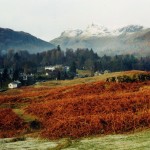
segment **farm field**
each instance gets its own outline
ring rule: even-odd
[[[150,124],[150,81],[127,83],[105,82],[106,78],[114,76],[127,75],[131,76],[135,74],[144,73],[144,72],[131,71],[127,72],[110,73],[96,77],[84,78],[72,80],[60,81],[51,81],[42,83],[32,86],[24,87],[0,93],[0,137],[5,138],[25,136],[28,138],[34,138],[41,137],[39,138],[58,141],[61,139],[70,139],[65,142],[69,149],[77,149],[78,146],[81,149],[90,149],[99,143],[100,143],[99,148],[103,148],[110,149],[110,145],[114,144],[114,148],[125,149],[129,149],[130,144],[130,139],[134,141],[136,149],[142,149],[141,146],[146,149],[150,149],[148,148],[150,136],[149,132]],[[121,147],[123,142],[128,147]],[[60,149],[57,144],[53,147]]]
[[[42,140],[38,138],[29,138],[29,137],[21,139],[17,141],[15,141],[15,138],[0,139],[1,150],[21,150],[19,149],[26,150],[52,150],[99,150],[117,150],[115,149],[124,150],[134,150],[132,149],[139,150],[149,150],[150,148],[150,130],[146,130],[144,131],[130,134],[108,135],[100,137],[98,136],[91,137],[85,138],[76,139],[72,140],[68,138],[57,140],[50,141],[48,140]]]

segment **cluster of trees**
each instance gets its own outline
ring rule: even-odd
[[[39,67],[40,67],[52,65],[61,64],[65,66],[69,66],[74,70],[76,69],[74,68],[85,69],[90,69],[91,65],[92,67],[94,63],[99,58],[97,54],[92,51],[94,50],[82,49],[78,49],[75,51],[72,49],[67,49],[66,52],[62,51],[59,45],[56,49],[54,49],[47,51],[35,54],[30,54],[26,51],[22,51],[16,52],[13,50],[9,50],[7,54],[2,56],[0,56],[0,68],[12,68],[15,70],[20,70],[25,73],[35,73],[38,66]]]
[[[132,82],[130,83],[135,82],[141,81],[141,82],[145,81],[150,80],[150,74],[140,73],[142,74],[134,74],[133,76],[129,75],[131,76],[127,75],[112,77],[110,77],[105,80],[108,82]]]
[[[115,71],[119,71],[136,70],[142,70],[149,71],[150,69],[150,56],[144,57],[140,57],[140,58],[133,55],[117,55],[112,57],[110,56],[105,56],[107,55],[104,56],[100,58],[98,64],[99,62],[99,66],[100,70],[104,70],[107,69],[113,72]]]
[[[91,50],[87,49],[78,49],[74,51],[73,49],[67,49],[65,52],[61,50],[60,46],[59,46],[55,49],[35,54],[31,54],[26,51],[22,51],[16,52],[13,50],[9,50],[7,54],[5,55],[0,55],[0,68],[13,68],[13,70],[20,70],[21,72],[28,73],[36,73],[37,69],[37,67],[47,66],[52,65],[61,64],[65,66],[70,66],[71,70],[75,72],[76,68],[81,69],[90,70],[94,72],[97,71],[102,71],[106,70],[115,71],[136,70],[150,70],[150,57],[144,57],[138,58],[132,55],[124,55],[108,56],[104,55],[103,57],[99,57],[96,53],[95,54],[91,48]]]

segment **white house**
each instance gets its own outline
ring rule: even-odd
[[[16,81],[12,82],[8,84],[8,88],[13,89],[13,88],[17,88],[21,86],[21,82],[19,81]]]
[[[56,69],[55,66],[48,66],[44,68],[46,69],[44,70],[48,70],[53,71]]]
[[[62,70],[63,68],[63,66],[61,65],[57,65],[53,66],[47,66],[46,65],[45,70],[55,71],[53,70]]]

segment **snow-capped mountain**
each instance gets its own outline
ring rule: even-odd
[[[62,49],[71,48],[77,49],[78,48],[91,48],[97,52],[101,55],[106,54],[111,55],[118,54],[131,53],[135,53],[143,51],[148,51],[146,52],[150,53],[150,39],[148,38],[146,40],[142,38],[145,34],[149,34],[145,36],[149,37],[150,32],[150,28],[146,28],[142,26],[138,25],[129,25],[118,29],[112,30],[107,28],[103,26],[93,24],[89,26],[84,30],[78,30],[80,29],[74,30],[70,30],[62,32],[62,34],[57,38],[51,41],[50,42],[55,45],[60,45]]]
[[[116,30],[111,30],[103,26],[95,25],[97,24],[91,24],[93,25],[89,25],[85,30],[76,29],[78,30],[69,30],[62,32],[61,37],[95,37],[93,36],[97,37],[112,36],[118,36],[124,34],[134,33],[139,31],[143,29],[144,28],[143,26],[135,25],[131,25],[121,28],[120,28]]]
[[[83,37],[81,36],[85,37],[88,36],[86,37],[95,36],[106,36],[110,34],[110,32],[107,28],[103,26],[100,26],[93,24],[89,26],[82,32],[83,33],[79,36]]]

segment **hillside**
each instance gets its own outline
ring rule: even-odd
[[[110,30],[102,26],[100,26],[92,24],[93,25],[89,26],[84,30],[78,30],[80,29],[74,30],[70,30],[62,32],[62,34],[57,38],[50,41],[52,44],[57,45],[59,44],[64,50],[67,48],[75,48],[73,49],[82,48],[87,48],[95,50],[99,55],[103,55],[105,54],[109,55],[124,54],[133,54],[145,56],[150,55],[150,47],[149,42],[150,44],[150,37],[149,39],[150,34],[150,30],[149,28],[145,28],[142,26],[135,25],[131,25],[121,28],[114,30]]]
[[[24,32],[21,31],[21,32],[14,31],[10,29],[0,28],[0,53],[2,50],[2,53],[8,52],[6,51],[10,49],[21,50],[27,50],[31,53],[35,53],[40,52],[45,50],[49,50],[55,47],[51,44],[36,37],[28,33]]]
[[[133,71],[110,73],[94,77],[82,78],[71,80],[42,82],[32,86],[22,87],[17,89],[10,90],[0,93],[0,145],[2,150],[8,149],[37,149],[44,150],[48,149],[52,150],[69,149],[90,149],[111,149],[113,150],[118,149],[123,150],[130,149],[145,150],[149,149],[150,121],[150,81],[127,83],[123,83],[105,82],[107,78],[126,75],[131,77],[135,75],[145,74],[146,75],[150,73],[142,71],[137,71]]]
[[[121,72],[108,74],[92,78],[87,78],[64,81],[52,81],[28,87],[22,87],[18,89],[10,90],[0,93],[0,122],[1,126],[0,133],[0,138],[31,134],[39,135],[44,138],[54,139],[66,137],[72,137],[74,138],[85,137],[93,135],[100,135],[124,133],[138,130],[142,130],[150,127],[150,116],[149,112],[150,106],[150,81],[127,83],[104,82],[107,77],[125,75],[132,76],[135,74],[148,74],[145,72],[130,71],[132,72]]]

